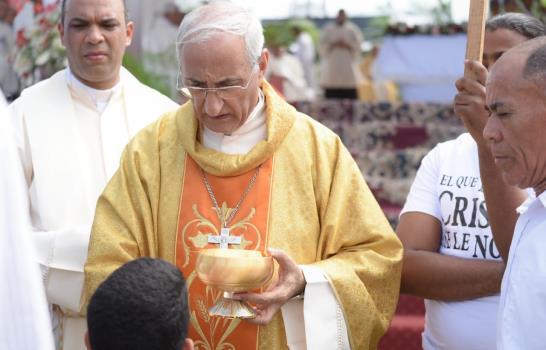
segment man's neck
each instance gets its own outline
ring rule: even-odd
[[[121,89],[121,83],[119,77],[117,83],[109,89],[97,89],[88,85],[80,80],[68,67],[67,72],[67,78],[69,86],[75,91],[81,95],[86,96],[97,109],[101,114],[105,108],[108,103],[114,94]]]
[[[121,80],[120,76],[122,72],[119,72],[116,80],[112,82],[108,82],[97,84],[92,84],[85,80],[80,77],[71,70],[69,66],[67,68],[70,76],[74,78],[75,81],[83,87],[90,90],[95,91],[107,91],[115,89],[119,85]]]

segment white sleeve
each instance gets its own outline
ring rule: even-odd
[[[79,311],[80,301],[84,278],[83,269],[86,258],[91,228],[90,225],[69,227],[54,231],[44,231],[34,227],[29,228],[31,240],[36,252],[36,260],[40,265],[45,286],[47,299],[51,303],[73,311]],[[33,173],[32,156],[25,126],[21,100],[17,99],[9,107],[14,129],[14,137],[17,150],[17,158],[22,168],[26,185],[27,198],[25,199],[30,217],[32,217],[29,195],[33,180]]]
[[[341,307],[326,277],[320,268],[313,266],[301,266],[306,280],[304,299],[293,298],[281,308],[289,350],[340,349],[350,349],[346,321]]]
[[[404,206],[400,214],[401,215],[407,212],[420,212],[428,214],[435,217],[442,222],[441,209],[438,200],[437,187],[439,179],[439,164],[441,160],[441,150],[439,144],[429,152],[423,159],[417,173],[408,195]]]
[[[80,312],[80,302],[84,279],[84,265],[87,257],[91,226],[82,225],[61,230],[53,231],[32,231],[32,238],[36,251],[36,258],[42,269],[42,273],[47,297],[49,302],[60,306],[65,309],[77,312]]]

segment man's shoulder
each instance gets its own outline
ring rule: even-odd
[[[302,32],[302,33],[299,38],[302,41],[306,43],[313,43],[313,39],[311,35],[307,32]]]
[[[298,112],[291,130],[292,136],[299,141],[307,141],[309,145],[314,144],[318,150],[318,148],[326,150],[333,147],[336,148],[342,143],[338,135],[326,126],[320,123],[320,122],[305,114]]]
[[[477,155],[477,146],[474,140],[469,133],[463,133],[456,138],[439,143],[429,152],[436,152],[445,155],[450,154],[454,152],[461,154],[465,154],[470,155],[476,153]]]
[[[328,22],[324,27],[323,31],[331,31],[336,30],[339,26],[335,23],[337,22],[331,21],[333,22]]]
[[[347,27],[351,28],[352,29],[360,31],[360,28],[355,22],[349,21],[346,22]]]
[[[45,106],[59,107],[54,105],[54,99],[62,98],[63,95],[68,95],[68,88],[66,80],[66,70],[61,70],[50,77],[24,89],[19,97],[9,104],[9,108],[12,114],[16,114],[28,112],[31,110],[40,110],[43,112]]]
[[[310,132],[318,133],[325,137],[330,138],[336,138],[337,134],[327,127],[315,119],[308,115],[300,112],[297,112],[295,120],[294,126],[301,129],[301,131],[306,130]]]
[[[31,95],[35,93],[40,93],[49,92],[54,93],[58,87],[61,84],[67,87],[66,82],[66,69],[57,72],[50,77],[24,89],[21,93],[20,98],[24,96]],[[55,85],[55,90],[52,90],[53,85]]]
[[[478,171],[478,156],[476,144],[471,136],[467,133],[463,133],[456,138],[439,143],[427,153],[421,164],[422,167],[431,167],[451,172],[470,171]]]
[[[175,139],[177,134],[176,117],[178,110],[171,110],[162,114],[155,120],[139,130],[131,140],[129,143],[129,149],[136,150],[140,149],[142,145],[150,145],[154,144],[157,145],[166,144]]]
[[[170,98],[158,91],[142,83],[135,78],[136,81],[134,83],[136,87],[140,90],[141,94],[144,94],[150,97],[162,100],[167,102],[168,101],[175,103]]]
[[[140,96],[145,96],[148,98],[153,98],[158,100],[167,104],[171,104],[174,106],[179,106],[175,102],[168,97],[156,90],[144,84],[137,79],[134,75],[124,68],[123,67],[120,73],[124,79],[132,89],[137,89]]]

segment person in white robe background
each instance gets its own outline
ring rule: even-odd
[[[9,99],[19,92],[19,81],[17,75],[14,70],[10,59],[15,47],[15,34],[12,27],[15,11],[9,4],[7,0],[0,0],[0,87],[2,90],[6,99],[11,100]]]
[[[176,80],[178,69],[178,63],[175,53],[176,48],[175,44],[178,27],[184,15],[184,14],[175,2],[169,2],[164,5],[162,13],[156,16],[150,28],[143,33],[142,45],[143,53],[142,59],[145,66],[148,71],[156,75],[166,83],[170,89],[170,93],[173,98],[177,97],[176,84]]]
[[[13,30],[16,36],[19,31],[23,30],[23,31],[31,26],[34,20],[34,1],[28,1],[18,10],[13,21]]]
[[[86,328],[85,319],[78,315],[84,278],[83,267],[86,259],[91,225],[98,196],[116,169],[124,146],[135,133],[165,112],[176,108],[177,104],[159,93],[143,85],[121,66],[122,57],[132,38],[134,24],[128,21],[124,0],[62,0],[62,12],[59,27],[62,41],[67,50],[68,68],[57,73],[50,78],[24,90],[19,98],[10,105],[13,116],[19,159],[27,188],[32,228],[31,238],[35,245],[48,301],[52,304],[54,331],[58,350],[85,349],[83,339]]]
[[[344,10],[339,10],[335,22],[330,23],[326,26],[321,34],[320,41],[321,66],[320,79],[320,84],[324,90],[325,98],[342,98],[357,99],[357,89],[363,78],[359,66],[361,47],[363,36],[359,28],[353,23],[349,21]]]
[[[306,80],[310,97],[314,99],[315,79],[315,56],[316,54],[313,40],[310,34],[303,30],[301,26],[296,24],[292,28],[292,32],[295,38],[295,42],[290,47],[290,51],[293,52],[300,62],[304,72],[305,80]]]
[[[269,47],[270,52],[269,63],[265,75],[266,79],[284,96],[286,101],[290,103],[301,101],[307,101],[313,99],[313,94],[310,90],[305,79],[304,70],[299,60],[293,55],[287,52],[285,48],[281,46],[274,45]]]
[[[29,222],[27,207],[28,207],[21,167],[18,163],[12,128],[3,94],[0,90],[0,213],[0,287],[0,343],[0,349],[5,350],[53,350],[53,341],[44,290],[41,284],[38,267],[32,259],[33,249],[26,232]]]

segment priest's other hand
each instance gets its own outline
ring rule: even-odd
[[[483,137],[483,131],[489,115],[485,100],[486,92],[485,85],[488,73],[486,68],[480,62],[468,60],[465,63],[465,67],[473,72],[477,80],[465,77],[458,79],[455,84],[458,92],[454,99],[454,112],[463,122],[468,131],[478,144],[487,144],[486,140]]]
[[[271,284],[267,290],[262,293],[238,293],[233,296],[234,299],[248,301],[255,304],[256,317],[252,319],[247,319],[247,321],[260,325],[265,325],[269,323],[275,314],[280,308],[284,304],[290,299],[295,296],[303,293],[306,283],[303,272],[293,259],[281,250],[269,248],[270,255],[279,263],[279,275],[277,281]]]

